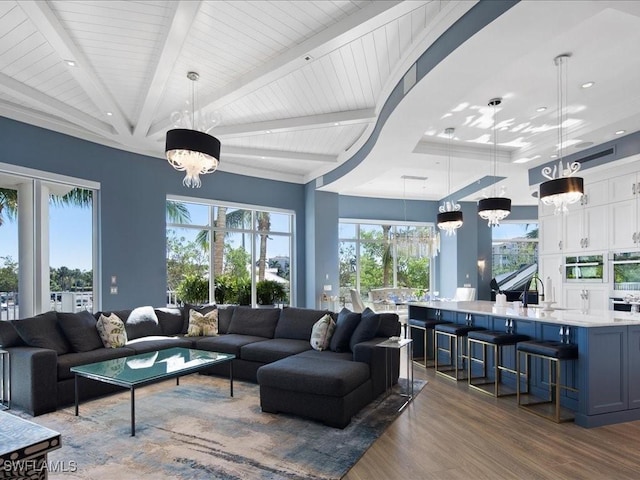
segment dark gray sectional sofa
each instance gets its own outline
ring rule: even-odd
[[[385,390],[385,350],[375,345],[389,337],[399,335],[400,327],[397,315],[365,312],[363,316],[346,311],[331,314],[337,321],[337,328],[331,342],[331,350],[317,351],[310,347],[311,328],[323,315],[330,312],[289,307],[284,309],[237,307],[219,307],[219,336],[186,337],[189,307],[187,308],[161,308],[143,307],[115,312],[125,323],[128,341],[123,348],[104,348],[94,325],[99,314],[48,312],[31,318],[13,321],[0,321],[0,347],[10,352],[12,404],[36,416],[74,402],[74,377],[69,368],[74,366],[155,351],[177,346],[234,354],[237,358],[233,362],[234,377],[259,383],[262,411],[289,413],[321,421],[328,425],[343,428],[350,422],[351,417]],[[117,387],[80,378],[82,400],[121,390]],[[392,358],[390,372],[393,383],[398,380],[399,360],[397,353]],[[228,376],[228,365],[219,364],[206,373]]]

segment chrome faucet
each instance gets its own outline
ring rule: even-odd
[[[544,285],[542,281],[536,272],[532,277],[527,288],[523,293],[523,302],[524,306],[528,306],[528,293],[531,287],[535,285],[535,291],[538,296],[538,303],[544,301]],[[541,292],[538,288],[538,284],[541,288]]]

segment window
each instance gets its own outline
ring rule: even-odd
[[[227,204],[206,204],[199,200],[169,198],[167,202],[167,252],[168,304],[173,305],[182,302],[193,303],[195,299],[190,297],[186,289],[188,282],[196,282],[203,279],[208,283],[208,297],[199,301],[214,301],[219,304],[262,305],[293,304],[291,284],[294,220],[293,212],[270,210]]]
[[[0,320],[28,317],[48,310],[77,311],[83,309],[92,310],[100,308],[97,265],[97,199],[99,188],[98,183],[38,171],[10,165],[0,164]]]
[[[432,255],[437,253],[435,243],[439,237],[433,226],[424,224],[360,223],[341,221],[339,225],[339,266],[340,296],[346,299],[350,296],[349,289],[358,289],[363,297],[367,298],[372,290],[387,288],[401,289],[402,295],[421,297],[420,293],[426,293],[432,285],[431,270]]]
[[[499,228],[492,228],[492,277],[496,279],[502,290],[516,290],[523,286],[537,270],[538,254],[538,224],[534,222],[528,223],[514,223],[502,222]]]

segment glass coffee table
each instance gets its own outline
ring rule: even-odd
[[[179,385],[179,377],[202,371],[216,364],[229,363],[230,394],[233,398],[233,376],[232,361],[236,355],[177,347],[168,349],[78,366],[70,368],[71,372],[75,374],[75,416],[79,415],[79,391],[78,378],[82,377],[101,382],[116,385],[130,389],[131,397],[131,436],[135,436],[135,389],[142,386],[152,384],[176,377],[176,384]]]

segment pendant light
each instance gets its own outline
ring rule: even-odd
[[[196,125],[196,104],[195,84],[199,78],[199,74],[195,72],[188,72],[187,77],[192,82],[191,97],[191,112],[175,112],[172,117],[176,116],[178,123],[186,123],[192,128],[177,128],[167,131],[166,140],[166,157],[169,163],[177,170],[187,172],[182,184],[188,187],[198,188],[202,185],[199,175],[213,172],[218,168],[221,144],[218,139],[207,133],[212,127],[206,129],[201,118],[199,131]]]
[[[555,57],[554,62],[558,69],[558,152],[559,160],[557,165],[552,168],[547,166],[542,169],[541,174],[549,180],[541,183],[539,192],[540,200],[546,205],[555,205],[555,214],[568,212],[567,205],[578,202],[584,194],[584,178],[572,176],[582,168],[580,162],[573,162],[565,167],[563,163],[563,148],[564,142],[563,125],[566,120],[567,110],[567,94],[568,86],[567,75],[563,75],[563,66],[566,70],[570,54],[563,54]]]
[[[460,205],[451,199],[451,142],[455,129],[453,128],[446,128],[445,134],[449,135],[448,148],[448,162],[447,166],[448,172],[447,197],[443,203],[439,208],[439,213],[437,216],[437,226],[449,236],[455,235],[457,229],[461,227],[463,223],[463,216]]]
[[[488,105],[493,107],[494,130],[493,167],[493,176],[492,197],[481,199],[478,203],[478,212],[479,216],[488,222],[488,227],[499,226],[499,222],[508,216],[511,211],[511,199],[499,196],[496,191],[497,173],[497,163],[498,165],[497,154],[497,108],[501,103],[501,98],[494,98],[489,101]]]

